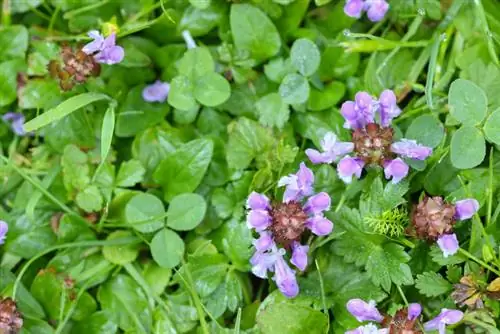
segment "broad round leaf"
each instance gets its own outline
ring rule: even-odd
[[[340,99],[345,95],[346,89],[345,84],[339,81],[335,81],[325,86],[323,90],[319,90],[314,88],[311,89],[307,105],[308,109],[314,111],[324,110],[330,108],[340,101]]]
[[[313,75],[319,67],[321,58],[319,49],[314,43],[307,39],[302,38],[295,41],[291,49],[290,58],[291,56],[291,61],[294,66],[302,75],[307,76]]]
[[[184,254],[185,248],[184,242],[175,232],[168,229],[163,229],[156,233],[151,242],[150,247],[151,253],[153,258],[158,265],[165,268],[173,268],[179,264]]]
[[[309,84],[306,78],[298,74],[288,74],[284,79],[281,84],[279,88],[279,92],[284,102],[290,104],[300,104],[306,102],[309,96],[310,90]]]
[[[207,207],[206,203],[203,197],[197,194],[191,193],[193,194],[182,194],[174,197],[170,203],[167,214],[168,216],[167,221],[167,225],[173,229],[181,231],[185,231],[193,229],[200,224],[204,217]]]
[[[168,96],[168,103],[174,107],[181,110],[189,110],[194,108],[198,105],[194,97],[193,92],[194,88],[192,82],[185,76],[180,75],[172,79],[170,86],[170,90]]]
[[[207,73],[200,77],[195,81],[194,94],[195,98],[203,105],[211,107],[221,104],[227,100],[230,96],[231,91],[230,86],[226,79],[219,74],[213,72],[211,73]]]
[[[470,81],[462,79],[457,79],[451,84],[448,97],[449,101],[451,115],[465,125],[475,125],[481,123],[485,118],[487,111],[487,98],[485,92],[478,86],[474,83]]]
[[[271,93],[265,96],[264,96],[257,101],[255,105],[259,113],[259,121],[263,126],[282,128],[284,127],[289,118],[290,113],[288,105],[284,103],[282,99],[278,93]]]
[[[468,126],[464,126],[457,130],[454,134],[451,141],[450,152],[451,150],[450,156],[453,166],[460,169],[466,169],[475,167],[483,161],[485,156],[485,141],[481,132],[476,128]]]
[[[104,246],[102,250],[104,257],[113,264],[122,265],[133,262],[137,258],[139,251],[138,244],[133,244],[131,245],[118,245]],[[115,231],[108,236],[106,240],[118,239],[131,236],[133,233],[126,231]]]
[[[441,142],[444,135],[444,129],[442,123],[435,117],[431,115],[423,115],[413,120],[408,129],[405,136],[407,138],[416,140],[420,144],[433,148],[437,147]]]
[[[500,145],[500,109],[497,109],[489,116],[484,126],[484,132],[486,137],[489,141],[494,143],[498,145]]]
[[[139,231],[145,233],[153,232],[164,226],[164,218],[161,217],[165,214],[164,205],[160,199],[153,195],[145,193],[139,193],[130,199],[127,203],[125,209],[125,217],[127,224]]]

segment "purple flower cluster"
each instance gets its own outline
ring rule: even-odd
[[[377,22],[382,20],[389,8],[389,4],[384,0],[347,0],[344,9],[345,14],[351,17],[356,18],[360,18],[364,10],[367,12],[367,16],[371,22]]]
[[[384,169],[385,177],[395,183],[399,182],[408,175],[409,167],[401,157],[419,160],[425,160],[432,152],[431,148],[418,144],[415,140],[403,139],[397,142],[392,142],[392,130],[390,126],[392,120],[402,112],[397,105],[396,96],[391,90],[385,90],[376,101],[367,92],[360,92],[356,94],[355,101],[344,102],[341,108],[341,113],[345,119],[344,128],[353,129],[353,142],[338,142],[335,134],[327,133],[321,142],[322,152],[312,149],[307,149],[306,153],[313,164],[325,163],[332,163],[342,157],[336,166],[339,177],[346,183],[351,183],[353,176],[359,178],[365,165],[374,163],[374,155]],[[350,152],[355,152],[355,156],[348,156]],[[374,123],[378,114],[378,124]],[[395,155],[400,157],[390,158]],[[367,154],[373,154],[370,158]],[[384,143],[389,140],[389,144]]]
[[[0,220],[0,245],[2,245],[5,241],[6,236],[8,231],[8,226],[6,222]]]
[[[350,299],[346,306],[348,311],[360,322],[370,321],[371,322],[382,323],[384,317],[379,311],[376,306],[375,301],[366,302],[360,299]],[[456,310],[451,310],[443,308],[438,316],[424,324],[425,331],[438,330],[440,334],[446,334],[445,326],[455,324],[462,320],[463,316],[463,312]],[[346,334],[385,333],[389,333],[389,328],[378,329],[376,325],[372,323],[368,324],[346,332]],[[406,317],[408,321],[414,322],[419,318],[422,312],[422,308],[420,304],[416,303],[412,303],[408,305]]]
[[[291,298],[296,296],[299,291],[294,269],[292,270],[286,260],[287,250],[291,251],[290,263],[302,272],[306,269],[308,262],[308,254],[309,246],[300,244],[301,233],[307,228],[313,233],[320,236],[329,234],[333,228],[332,222],[323,216],[323,212],[329,210],[331,202],[329,195],[323,192],[315,194],[313,189],[314,173],[301,162],[299,172],[284,177],[279,181],[278,186],[286,186],[282,203],[272,204],[266,195],[252,192],[247,199],[248,214],[247,219],[248,227],[255,230],[260,236],[253,242],[256,252],[250,260],[253,274],[261,278],[267,278],[268,271],[274,273],[273,279],[281,292],[287,297]]]
[[[85,45],[82,49],[83,52],[89,55],[93,55],[95,60],[99,63],[102,63],[110,65],[119,63],[123,60],[124,56],[124,49],[120,46],[116,46],[116,35],[114,32],[105,38],[96,30],[93,30],[88,33],[89,37],[93,38],[93,41]]]
[[[463,220],[470,219],[479,209],[479,202],[475,199],[466,199],[455,202],[455,220]],[[445,258],[449,256],[453,255],[458,251],[459,247],[459,243],[457,237],[455,233],[448,233],[440,236],[437,240],[437,244],[442,251]]]
[[[143,99],[148,102],[158,102],[162,103],[167,99],[170,88],[169,83],[160,81],[161,80],[157,80],[152,84],[148,85],[143,89],[142,94]]]
[[[11,128],[14,133],[19,136],[23,136],[27,134],[24,129],[25,118],[23,114],[21,113],[12,112],[8,112],[2,116],[2,119],[6,122],[10,122]]]

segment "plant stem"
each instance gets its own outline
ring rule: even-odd
[[[464,255],[473,261],[481,265],[485,268],[496,274],[498,276],[500,276],[500,271],[499,271],[486,263],[480,259],[479,259],[469,252],[463,249],[464,248],[459,248],[458,252]]]

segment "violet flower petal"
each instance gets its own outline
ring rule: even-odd
[[[262,252],[256,251],[250,260],[252,267],[251,272],[256,276],[263,279],[267,279],[267,272],[271,270],[274,266],[277,259],[277,252]]]
[[[261,231],[260,234],[259,238],[253,240],[253,244],[256,250],[260,252],[267,251],[265,250],[270,250],[275,244],[271,233],[267,231]]]
[[[252,192],[248,197],[246,204],[247,209],[258,210],[266,210],[270,209],[270,202],[267,196],[264,195],[256,192]]]
[[[348,16],[355,18],[360,18],[361,15],[364,8],[364,0],[347,0],[345,5],[344,8],[344,13]]]
[[[0,245],[2,245],[5,241],[8,230],[8,226],[6,222],[0,220]]]
[[[308,199],[304,207],[304,211],[307,213],[312,214],[317,214],[321,213],[326,210],[329,210],[331,204],[331,200],[329,195],[325,192],[321,192],[308,198]]]
[[[88,32],[88,36],[94,39],[92,41],[85,45],[82,49],[83,52],[89,55],[94,53],[103,49],[104,38],[97,30],[93,30]]]
[[[26,133],[24,129],[25,116],[21,113],[13,112],[8,112],[2,116],[2,119],[7,122],[11,122],[10,126],[12,130],[15,134],[19,136],[23,136],[27,134]]]
[[[305,246],[301,245],[299,242],[295,241],[292,244],[292,252],[291,263],[300,270],[303,271],[306,269],[308,262],[308,256],[309,246],[305,245]]]
[[[413,320],[419,317],[422,311],[422,306],[418,303],[410,303],[408,307],[408,320]]]
[[[284,197],[284,202],[296,201],[301,199],[305,196],[310,196],[313,192],[314,175],[312,171],[302,162],[297,173],[282,177],[278,182],[278,187],[286,186]]]
[[[367,17],[368,17],[370,21],[375,22],[382,20],[389,8],[389,4],[384,0],[371,0],[370,5],[367,11]]]
[[[295,273],[288,265],[285,261],[281,252],[277,257],[274,268],[275,274],[273,278],[275,281],[278,288],[283,294],[285,297],[292,298],[297,296],[299,292],[299,287],[296,278]]]
[[[384,164],[384,170],[385,178],[389,180],[392,176],[392,183],[395,184],[399,183],[403,178],[407,176],[409,171],[409,167],[402,159],[398,158],[395,159],[390,161],[386,161]]]
[[[397,101],[396,96],[392,90],[384,90],[381,94],[379,98],[379,104],[380,122],[382,127],[386,127],[390,125],[393,118],[397,117],[401,113],[401,109],[397,105]]]
[[[355,96],[355,100],[356,106],[358,110],[358,121],[362,123],[363,128],[366,124],[374,122],[374,113],[373,106],[374,102],[372,96],[366,92],[358,92]]]
[[[378,329],[373,323],[369,323],[369,324],[362,326],[350,331],[346,331],[345,334],[389,334],[389,330],[385,328],[381,329]]]
[[[310,229],[312,233],[318,236],[322,236],[327,235],[331,233],[333,229],[333,223],[322,215],[315,215],[307,220],[306,223],[306,227]]]
[[[365,164],[364,161],[358,158],[354,158],[349,156],[345,156],[347,157],[342,158],[337,165],[337,170],[339,178],[343,180],[346,183],[351,183],[354,175],[358,178],[361,176],[362,171]]]
[[[421,160],[425,160],[429,156],[432,154],[432,148],[428,147],[418,144],[415,140],[405,139],[401,139],[400,141],[396,142],[391,145],[391,151],[401,156],[413,159]]]
[[[346,306],[348,311],[360,322],[367,321],[371,321],[380,322],[384,319],[376,307],[375,301],[366,302],[360,299],[352,299],[347,302]]]
[[[143,89],[142,94],[143,99],[148,102],[163,102],[167,99],[170,88],[170,86],[167,82],[163,82],[159,80],[157,80],[153,83],[154,84],[148,85]]]
[[[247,225],[249,228],[253,228],[258,232],[260,232],[264,230],[271,225],[271,218],[266,210],[251,210],[248,212],[247,219]]]
[[[459,248],[459,244],[455,233],[451,234],[444,234],[437,239],[437,243],[439,247],[442,251],[443,252],[443,256],[446,258],[451,255],[453,255],[457,252]]]
[[[456,310],[450,310],[445,308],[441,310],[439,315],[433,319],[423,324],[426,331],[434,330],[438,330],[440,334],[446,334],[445,326],[455,324],[461,321],[463,317],[463,312]]]
[[[455,208],[456,212],[455,214],[455,218],[459,220],[463,220],[470,219],[479,209],[479,203],[476,199],[470,198],[472,199],[466,199],[455,202]]]

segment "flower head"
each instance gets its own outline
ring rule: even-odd
[[[19,136],[23,136],[27,134],[24,129],[25,118],[23,114],[21,113],[12,112],[8,112],[2,116],[2,119],[6,122],[10,122],[11,124],[11,128],[14,133]]]
[[[14,300],[8,297],[4,299],[0,299],[0,333],[19,333],[23,325],[23,318],[20,312],[18,311],[16,303]]]
[[[457,323],[461,321],[463,317],[463,312],[456,310],[452,310],[443,308],[438,316],[424,324],[424,329],[427,331],[434,330],[438,330],[440,334],[446,334],[446,325],[452,325]]]
[[[291,174],[280,180],[279,185],[286,187],[282,202],[272,203],[265,195],[253,192],[249,195],[246,205],[249,210],[247,216],[247,226],[259,233],[259,237],[253,240],[253,244],[256,251],[250,261],[253,274],[261,278],[266,278],[269,272],[274,272],[274,279],[281,292],[288,297],[294,297],[298,294],[299,288],[295,276],[295,271],[291,269],[287,261],[300,271],[304,271],[307,267],[309,246],[300,244],[302,234],[308,229],[315,235],[327,235],[332,231],[333,225],[322,213],[330,208],[331,202],[329,195],[325,192],[313,194],[313,188],[314,176],[311,170],[301,163],[299,170],[296,174]],[[285,258],[286,252],[290,252],[289,257]]]
[[[443,252],[443,256],[446,258],[451,255],[453,255],[457,252],[459,248],[459,244],[457,239],[456,234],[452,233],[453,234],[444,234],[437,239],[437,243],[439,247],[442,251]]]
[[[377,22],[382,20],[389,8],[389,4],[384,0],[347,0],[344,9],[345,14],[351,17],[357,18],[361,17],[363,11],[367,11],[367,16],[371,22]]]
[[[105,38],[97,31],[93,30],[88,33],[89,37],[93,38],[93,41],[85,45],[82,49],[83,52],[89,55],[93,55],[95,60],[100,63],[104,63],[110,65],[118,63],[122,61],[124,57],[124,49],[120,46],[116,46],[116,35],[114,32]]]
[[[407,316],[408,320],[413,320],[419,317],[422,311],[422,306],[418,303],[410,303],[408,307],[408,314]]]
[[[455,211],[456,209],[455,215],[456,219],[461,220],[465,220],[471,218],[479,209],[479,202],[475,199],[466,199],[455,202]]]
[[[5,241],[8,230],[8,226],[6,222],[0,220],[0,245],[4,243]]]
[[[337,165],[338,176],[346,183],[350,183],[354,175],[359,179],[365,166],[376,165],[383,167],[386,179],[392,179],[392,183],[398,183],[409,174],[409,165],[400,158],[424,160],[433,152],[431,148],[418,144],[415,140],[403,139],[394,143],[394,131],[391,126],[391,120],[402,112],[397,105],[395,93],[390,90],[384,90],[377,101],[364,91],[356,94],[355,101],[347,101],[342,105],[341,113],[345,120],[344,128],[352,129],[352,143],[346,142],[337,142],[336,136],[332,133],[327,133],[321,143],[322,152],[311,149],[305,151],[312,163],[331,163],[341,158]],[[375,115],[379,115],[377,124]],[[347,155],[352,152],[353,156]]]
[[[375,301],[369,301],[368,303],[360,299],[352,299],[348,301],[346,306],[348,311],[360,322],[366,321],[370,321],[381,322],[384,318],[380,313],[376,307]]]
[[[167,82],[163,82],[159,80],[157,80],[152,84],[147,86],[143,89],[142,94],[143,99],[148,102],[163,102],[167,99],[170,88],[170,86]]]

